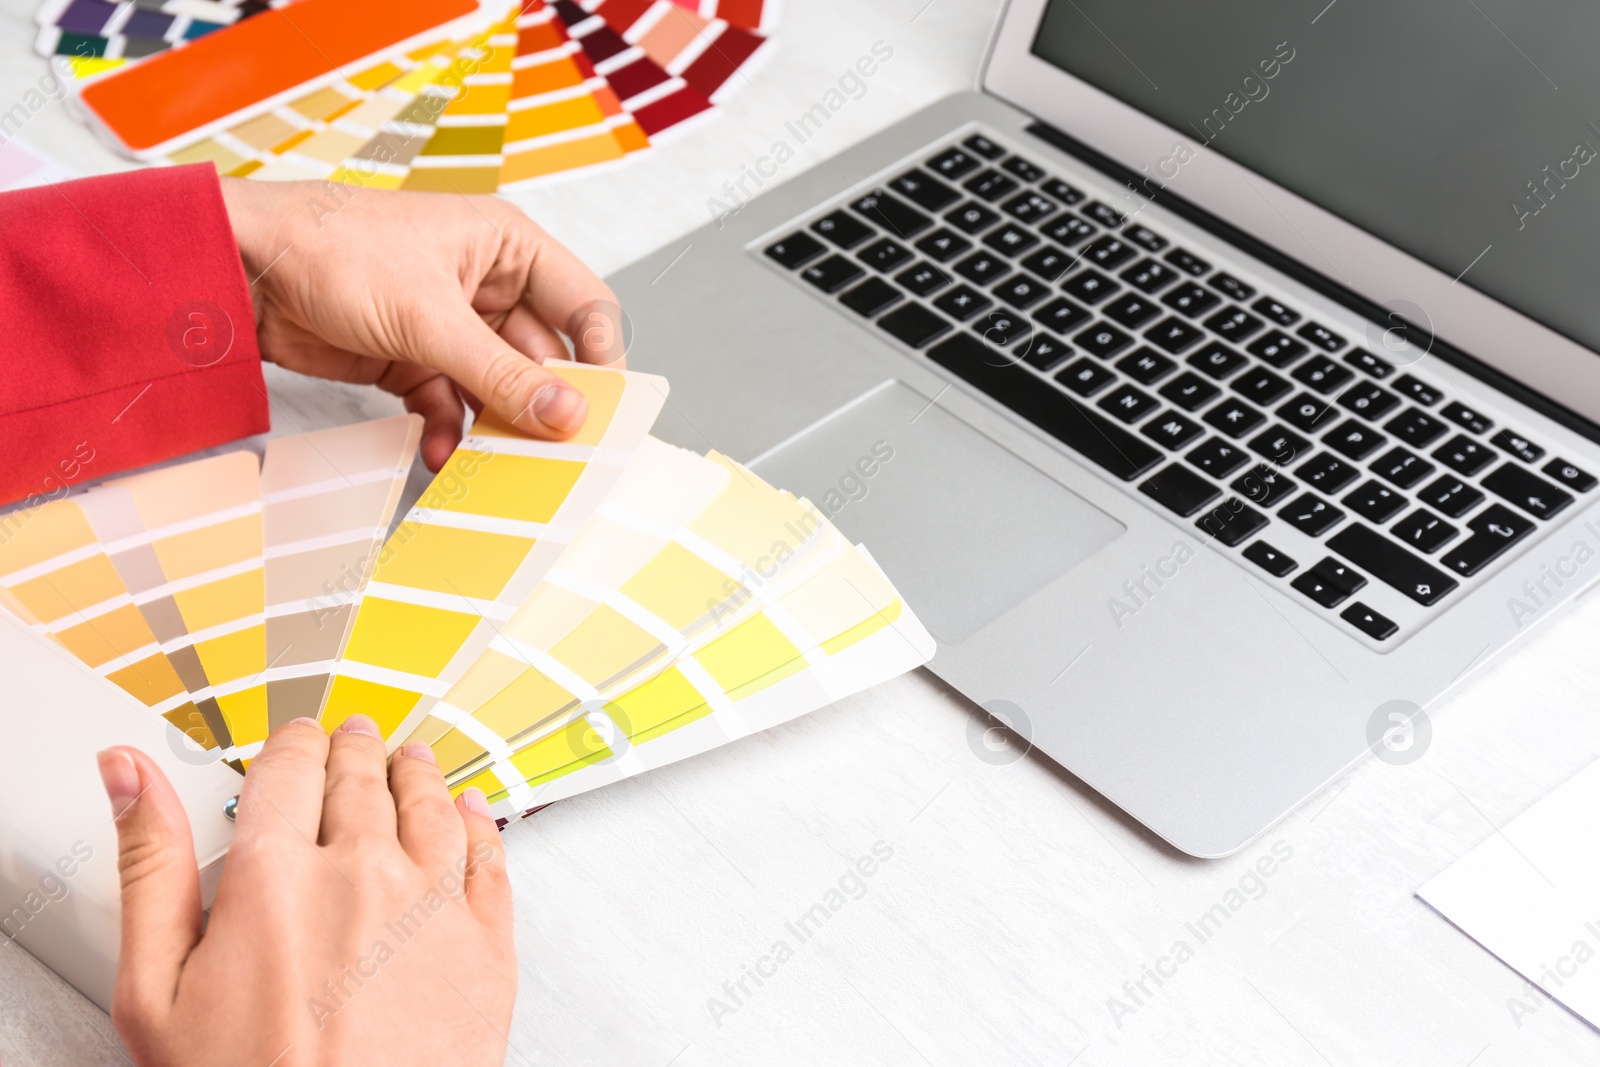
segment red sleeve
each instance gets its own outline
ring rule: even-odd
[[[214,169],[208,164],[137,171],[0,194],[0,503],[51,494],[74,482],[95,479],[264,431],[270,425],[249,291]]]

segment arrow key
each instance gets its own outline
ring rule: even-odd
[[[1534,523],[1501,504],[1492,504],[1467,524],[1473,535],[1444,555],[1440,562],[1447,570],[1467,576],[1475,575],[1521,540],[1533,532],[1536,527]]]
[[[1398,626],[1392,621],[1368,607],[1364,603],[1357,601],[1344,610],[1339,617],[1374,639],[1380,641],[1388,639],[1398,630]]]
[[[1528,471],[1518,464],[1508,463],[1483,478],[1481,484],[1487,489],[1539,519],[1550,519],[1572,503],[1575,498],[1564,490]]]

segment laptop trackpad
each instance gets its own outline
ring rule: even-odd
[[[892,380],[855,400],[751,464],[769,483],[812,500],[851,539],[865,544],[936,638],[956,645],[1117,538],[1125,526],[906,385]]]

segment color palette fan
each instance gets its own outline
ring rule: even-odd
[[[765,52],[776,6],[769,0],[555,0],[525,0],[510,9],[485,0],[393,0],[380,20],[359,0],[53,0],[40,11],[39,51],[68,58],[79,75],[77,107],[124,153],[149,162],[213,162],[222,174],[265,180],[319,179],[373,187],[481,193],[616,163],[714,112],[716,103],[749,81],[749,71]]]
[[[648,436],[667,394],[659,377],[575,365],[546,364],[588,397],[590,418],[575,438],[558,442],[531,439],[489,416],[481,418],[411,510],[393,521],[417,445],[420,420],[407,416],[268,441],[264,459],[239,451],[128,477],[6,517],[0,542],[0,605],[185,733],[197,751],[244,768],[272,729],[307,715],[332,730],[354,713],[374,717],[392,750],[411,738],[430,743],[453,791],[479,787],[505,822],[549,803],[718,746],[895,677],[930,659],[934,642],[863,547],[851,544],[809,502],[773,488],[726,456],[689,453]]]

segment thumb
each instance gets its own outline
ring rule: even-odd
[[[582,393],[507,343],[464,302],[427,316],[415,360],[445,373],[508,423],[525,432],[543,438],[566,438],[583,426],[589,406]]]
[[[119,1012],[147,1021],[173,1004],[183,963],[200,939],[202,915],[198,872],[187,815],[168,780],[156,764],[135,748],[117,747],[98,753],[99,770],[111,805],[118,836],[122,910],[121,949],[114,997]]]

